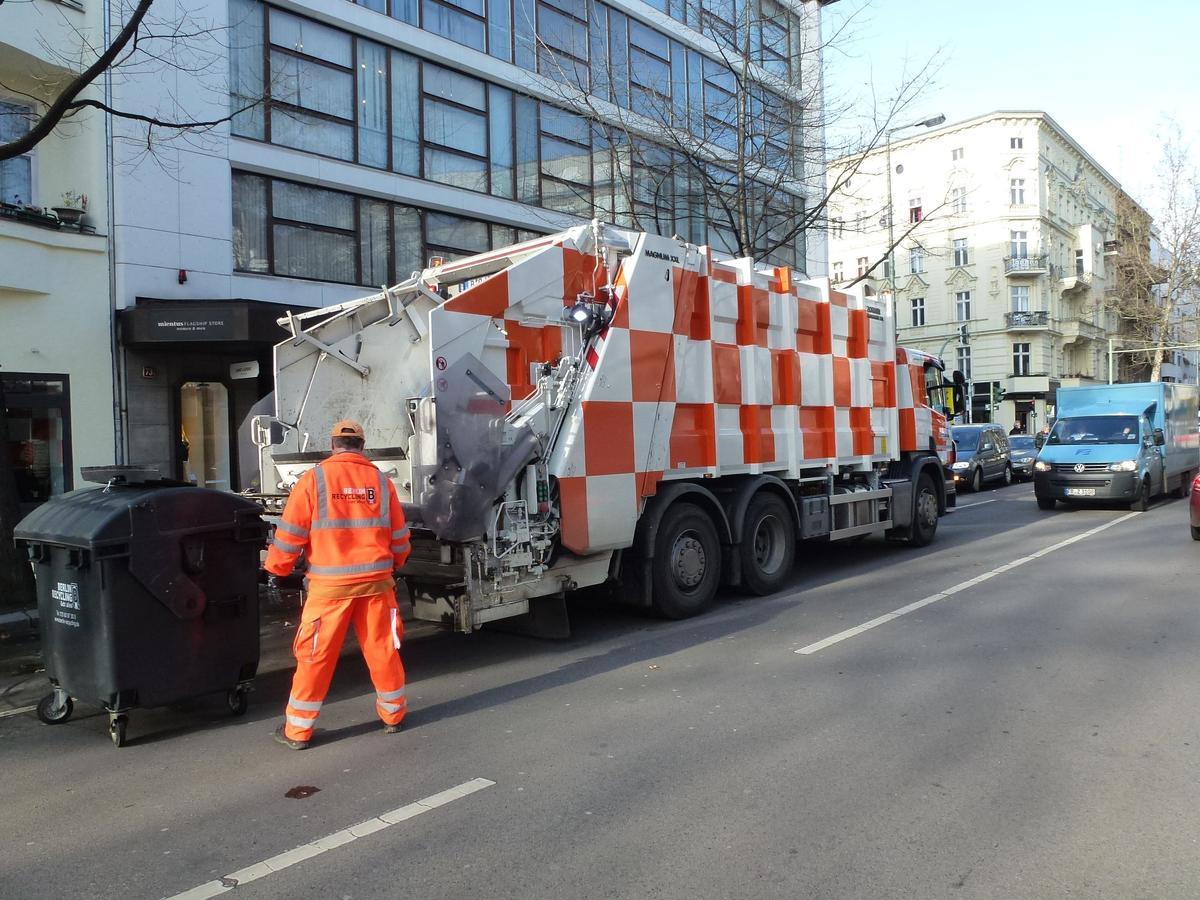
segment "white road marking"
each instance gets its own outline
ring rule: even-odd
[[[949,507],[946,512],[953,512],[973,507],[990,503],[998,502],[1000,498],[993,498],[995,499],[983,500],[968,504],[959,504],[954,507]]]
[[[486,778],[476,778],[311,842],[298,847],[166,899],[171,900],[207,900],[311,858],[402,822],[496,784]]]
[[[980,575],[864,623],[794,651],[798,654],[810,655],[929,605],[1010,570],[1078,542],[1141,514],[1137,512],[1131,512],[1107,523],[1015,560]]]
[[[0,711],[0,719],[14,716],[29,712],[36,711],[36,705],[31,705],[13,709]]]

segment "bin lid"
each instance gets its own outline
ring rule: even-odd
[[[154,537],[167,533],[178,535],[252,525],[262,509],[253,501],[239,495],[211,489],[188,486],[157,486],[147,483],[126,486],[114,485],[104,488],[85,488],[51,498],[22,519],[14,530],[14,537],[20,541],[89,549]]]

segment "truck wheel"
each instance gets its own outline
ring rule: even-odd
[[[1200,541],[1200,526],[1190,526],[1190,530],[1191,536],[1194,541]]]
[[[666,618],[681,619],[696,615],[705,610],[713,601],[720,581],[721,567],[721,546],[717,532],[710,518],[694,504],[678,503],[668,510],[660,524],[656,538],[653,565],[653,605],[656,612]]]
[[[1037,497],[1037,504],[1040,510],[1051,510],[1055,508],[1056,503],[1056,499],[1052,497]]]
[[[983,486],[983,477],[981,468],[976,468],[973,473],[971,478],[970,489],[972,492],[977,493],[981,491]]]
[[[1149,477],[1142,481],[1138,492],[1130,503],[1130,511],[1146,512],[1149,506],[1150,492],[1150,486]]]
[[[935,484],[928,474],[922,474],[918,480],[914,503],[913,516],[909,532],[908,543],[913,546],[922,547],[931,543],[936,533],[938,522],[938,501]]]
[[[795,530],[792,513],[779,497],[767,492],[761,492],[751,501],[745,516],[742,532],[743,538],[738,550],[740,557],[742,576],[742,586],[749,594],[764,595],[778,591],[790,575],[795,556]]]

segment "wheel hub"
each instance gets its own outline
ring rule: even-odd
[[[694,588],[703,580],[706,569],[706,555],[702,544],[692,533],[685,533],[676,540],[672,549],[672,571],[675,581],[682,587],[688,589]]]

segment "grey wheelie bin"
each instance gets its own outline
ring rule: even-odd
[[[71,716],[74,698],[103,707],[108,713],[111,739],[118,748],[125,742],[127,713],[131,708],[164,706],[214,692],[225,692],[231,712],[241,716],[259,660],[259,616],[257,572],[266,530],[258,504],[238,495],[159,479],[155,471],[128,467],[85,470],[85,476],[106,486],[77,490],[52,499],[26,516],[15,529],[16,540],[26,546],[35,571],[44,661],[53,690],[38,706],[38,716],[48,724],[63,723]]]

